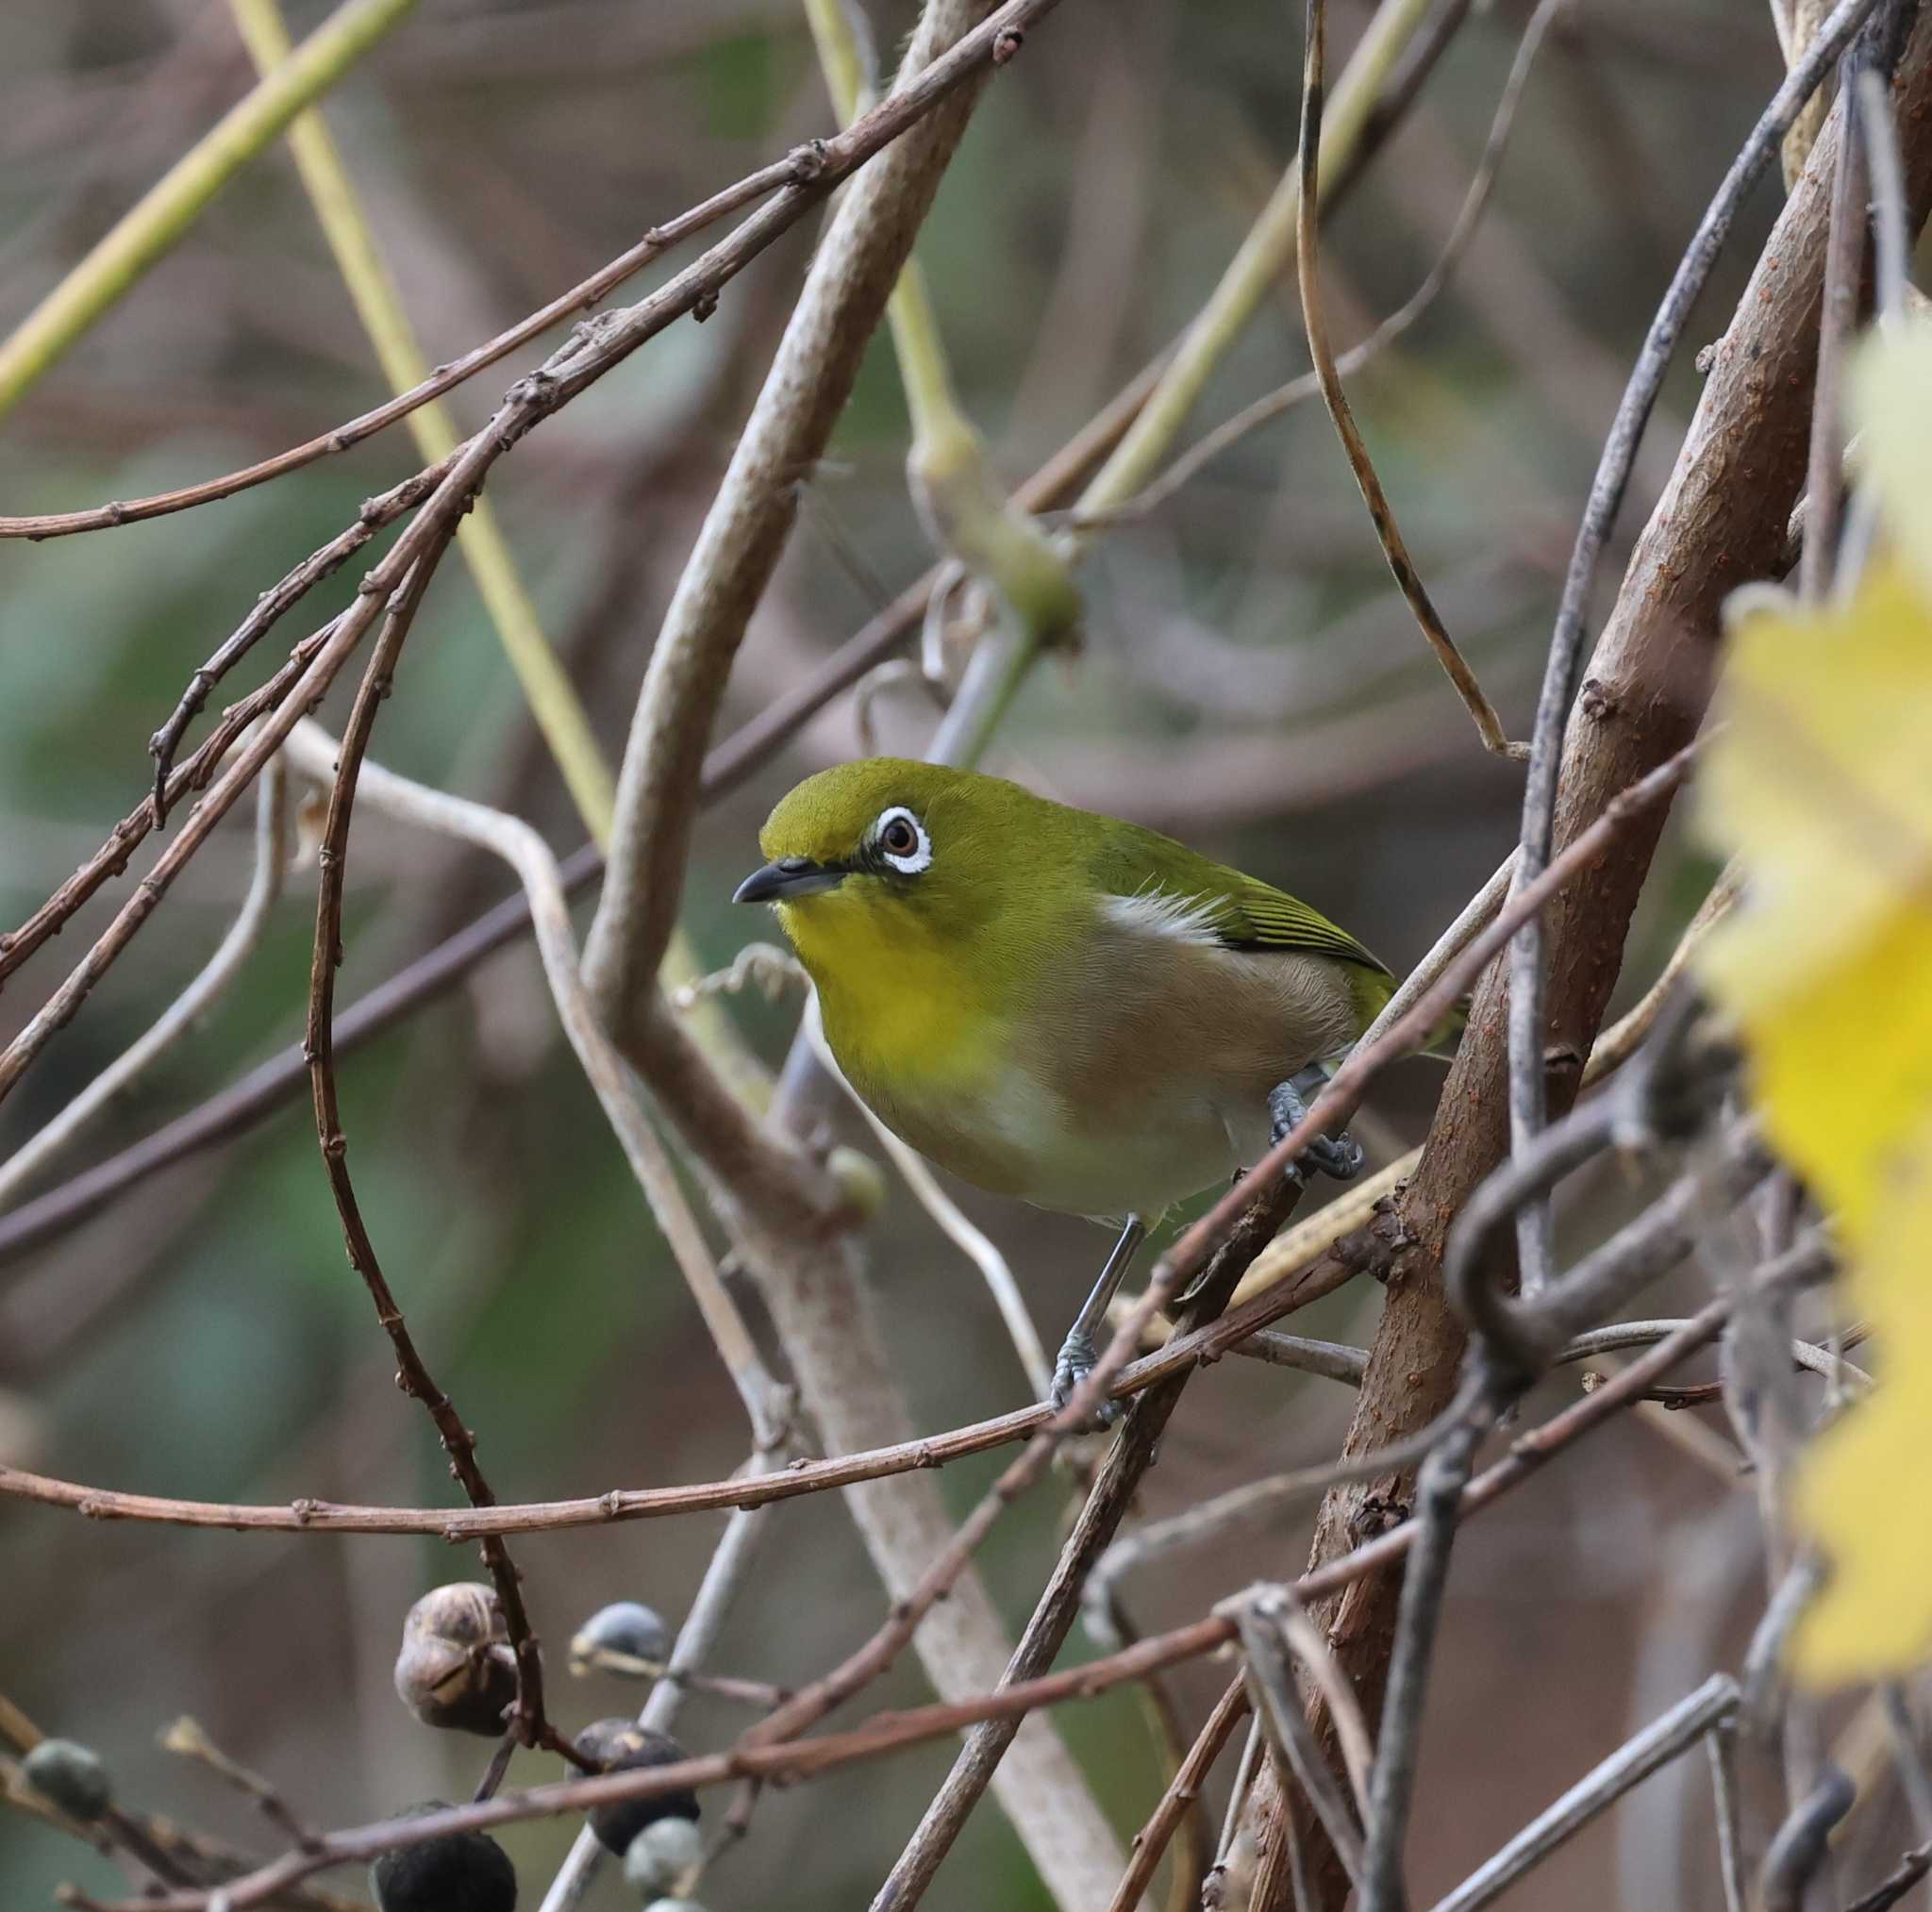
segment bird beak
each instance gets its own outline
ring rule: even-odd
[[[846,872],[840,867],[819,864],[801,856],[789,856],[771,861],[750,874],[734,891],[733,901],[739,903],[778,902],[832,889],[841,882]]]

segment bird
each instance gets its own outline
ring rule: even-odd
[[[758,836],[765,862],[737,887],[734,902],[770,904],[816,992],[826,1044],[851,1089],[886,1126],[926,1159],[980,1189],[1117,1226],[1116,1243],[1058,1354],[1050,1397],[1060,1407],[1096,1361],[1096,1332],[1144,1234],[1175,1203],[1241,1173],[1306,1115],[1307,1101],[1391,998],[1396,979],[1360,942],[1297,898],[1148,828],[1051,801],[1001,777],[924,761],[877,756],[836,765],[803,780],[775,805]],[[1362,1150],[1346,1135],[1319,1139],[1298,1161],[1343,1181],[1360,1172]]]

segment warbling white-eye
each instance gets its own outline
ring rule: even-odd
[[[1394,978],[1364,947],[1302,902],[1151,830],[1041,799],[1008,780],[923,762],[878,757],[833,768],[803,781],[775,806],[759,838],[768,861],[738,888],[736,901],[771,903],[817,989],[826,1041],[850,1085],[885,1124],[927,1158],[974,1186],[1057,1210],[1120,1222],[1123,1232],[1060,1353],[1053,1397],[1059,1404],[1095,1360],[1093,1334],[1146,1227],[1173,1204],[1241,1171],[1298,1120],[1327,1062],[1346,1052],[1391,996]],[[1342,1180],[1359,1172],[1361,1151],[1345,1137],[1317,1143],[1303,1159]]]

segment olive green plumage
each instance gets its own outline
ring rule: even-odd
[[[770,900],[818,990],[828,1044],[853,1087],[888,1125],[931,1159],[976,1185],[1058,1209],[1098,1216],[1150,1215],[1257,1158],[1268,1143],[1267,1094],[1274,1085],[1346,1049],[1388,999],[1394,980],[1362,945],[1301,901],[1151,830],[1050,802],[1001,778],[884,757],[841,766],[806,780],[777,805],[759,838],[769,863],[740,889],[742,900]]]

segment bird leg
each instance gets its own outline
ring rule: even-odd
[[[1307,1117],[1310,1101],[1319,1095],[1328,1081],[1327,1072],[1316,1064],[1277,1085],[1268,1095],[1272,1143],[1277,1146]],[[1310,1166],[1337,1181],[1350,1181],[1361,1172],[1366,1159],[1361,1146],[1346,1132],[1338,1137],[1318,1136],[1284,1172],[1298,1182],[1305,1180],[1305,1166]]]
[[[1067,1335],[1058,1353],[1049,1395],[1052,1406],[1060,1409],[1097,1362],[1096,1333],[1147,1229],[1139,1216],[1129,1216],[1092,1289]],[[1101,1404],[1095,1418],[1104,1426],[1119,1417],[1119,1404],[1109,1401]]]

